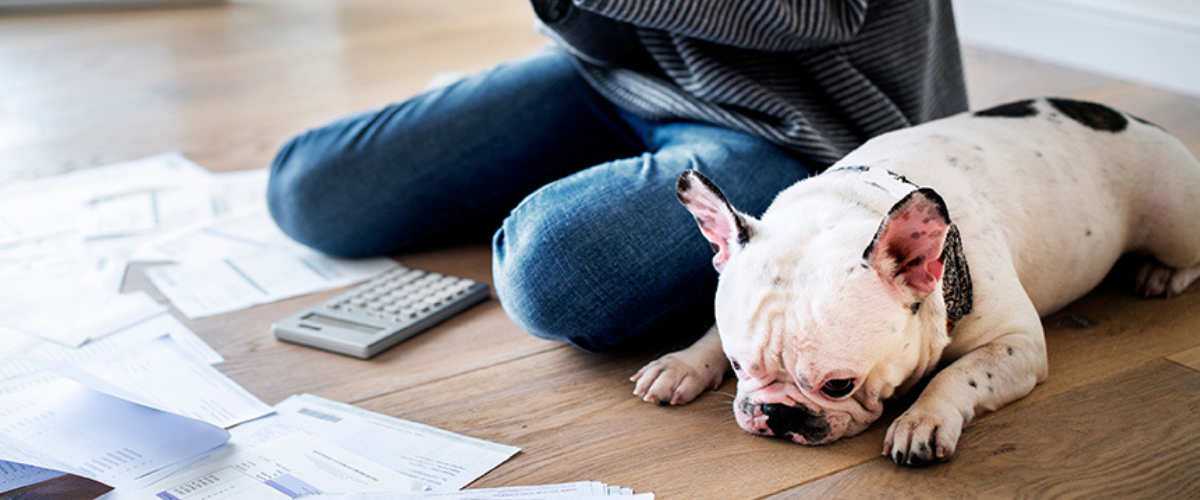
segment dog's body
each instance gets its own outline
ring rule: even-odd
[[[1179,141],[1154,125],[1096,104],[1055,99],[1021,102],[939,120],[874,138],[825,172],[782,191],[759,221],[736,211],[712,183],[692,171],[681,176],[677,192],[717,251],[714,263],[721,275],[716,301],[717,326],[692,347],[657,360],[635,375],[636,393],[650,400],[679,404],[720,383],[730,360],[739,380],[735,411],[738,423],[751,433],[784,437],[803,444],[821,444],[861,432],[881,415],[884,400],[900,395],[937,371],[917,400],[888,430],[883,452],[902,464],[920,464],[952,455],[963,426],[975,416],[1026,396],[1048,373],[1041,317],[1061,308],[1098,285],[1123,253],[1152,254],[1137,281],[1147,296],[1181,293],[1200,273],[1200,165]]]

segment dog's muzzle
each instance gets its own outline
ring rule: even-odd
[[[781,438],[800,444],[820,444],[830,436],[831,428],[827,421],[821,413],[815,413],[803,406],[790,406],[782,404],[757,404],[746,401],[738,407],[750,422],[756,423],[750,427],[742,426],[749,431],[756,434]]]

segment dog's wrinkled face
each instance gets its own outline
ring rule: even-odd
[[[836,224],[820,214],[797,217],[778,217],[772,209],[760,221],[735,211],[712,182],[691,171],[682,175],[677,189],[680,200],[692,213],[716,251],[713,264],[721,274],[716,301],[717,324],[724,349],[738,378],[738,394],[733,407],[739,426],[754,434],[785,438],[800,444],[823,444],[863,431],[882,414],[882,401],[910,385],[936,363],[929,352],[930,343],[944,345],[945,328],[943,319],[939,329],[936,310],[942,302],[925,300],[936,288],[942,272],[940,254],[948,220],[937,194],[921,189],[902,200],[883,220],[864,211],[861,217],[836,216]]]

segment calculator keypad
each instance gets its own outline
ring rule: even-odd
[[[402,266],[385,273],[350,291],[331,299],[328,306],[332,310],[354,313],[394,323],[407,323],[433,312],[440,306],[453,300],[457,297],[466,294],[475,283],[473,280],[408,268]]]

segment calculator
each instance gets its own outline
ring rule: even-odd
[[[464,278],[409,268],[401,265],[349,290],[274,323],[271,330],[277,339],[363,359],[368,359],[488,298],[490,289],[486,284]]]

